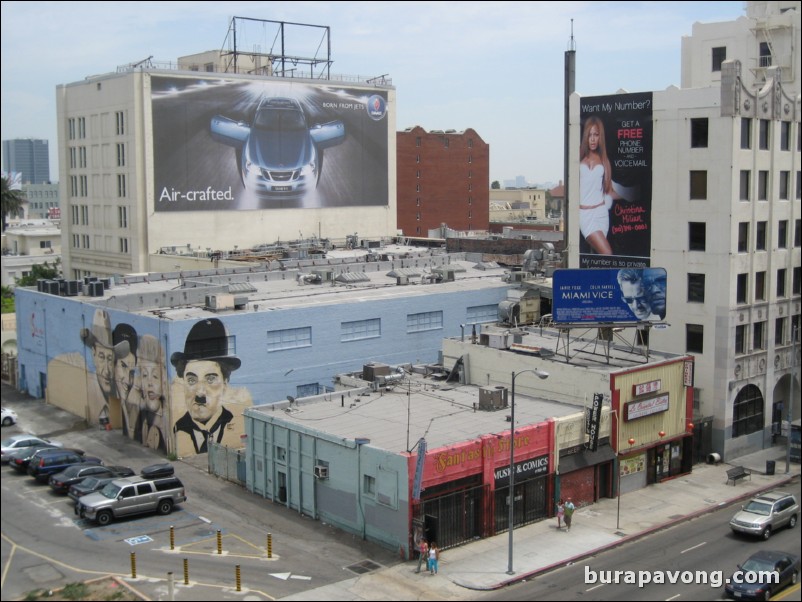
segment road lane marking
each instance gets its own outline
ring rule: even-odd
[[[681,551],[680,554],[683,554],[690,551],[694,550],[703,546],[708,542],[703,542],[694,546]]]

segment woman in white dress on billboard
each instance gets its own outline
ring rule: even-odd
[[[597,116],[591,116],[585,121],[580,149],[580,175],[579,186],[580,190],[579,219],[581,232],[595,253],[603,255],[612,255],[613,251],[607,237],[609,229],[609,212],[614,200],[621,198],[613,188],[610,162],[607,156],[605,144],[604,127],[602,122]]]

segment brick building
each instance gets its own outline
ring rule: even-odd
[[[489,225],[489,145],[471,128],[461,132],[453,130],[432,130],[428,132],[418,125],[397,133],[397,227],[407,236],[426,236],[429,230],[437,228],[444,223],[454,230],[486,230]]]

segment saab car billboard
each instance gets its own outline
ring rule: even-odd
[[[265,81],[153,76],[152,81],[153,154],[155,211],[244,210],[388,205],[388,138],[387,91],[288,81]]]
[[[579,179],[579,268],[644,268],[650,266],[652,182],[652,144],[653,138],[652,93],[634,93],[582,98],[580,102],[581,129]]]
[[[555,271],[553,277],[553,321],[561,323],[662,322],[666,316],[667,275],[665,268],[646,268],[642,269],[627,268],[623,269],[563,269]]]

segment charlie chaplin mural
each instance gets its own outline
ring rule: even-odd
[[[187,410],[175,423],[173,429],[175,435],[178,456],[207,453],[209,440],[229,446],[239,447],[243,427],[241,415],[244,407],[251,405],[250,395],[246,389],[230,386],[231,374],[240,368],[242,362],[236,356],[229,354],[229,341],[224,324],[217,318],[201,320],[192,327],[185,342],[184,351],[172,353],[170,360],[178,377],[175,383],[173,399],[176,406],[174,415],[179,415],[178,400],[183,399]]]

